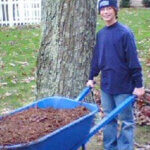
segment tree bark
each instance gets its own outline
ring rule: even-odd
[[[97,0],[42,0],[42,28],[43,30],[41,44],[37,62],[37,99],[44,97],[57,95],[58,96],[63,96],[71,98],[75,98],[79,93],[85,86],[88,79],[89,74],[90,64],[92,53],[95,42],[96,17],[96,6]]]

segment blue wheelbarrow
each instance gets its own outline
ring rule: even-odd
[[[70,109],[75,108],[79,106],[83,106],[87,108],[90,112],[90,113],[70,123],[65,126],[58,129],[53,132],[46,135],[34,141],[28,143],[24,143],[12,145],[5,145],[7,146],[0,145],[0,149],[15,150],[77,150],[80,146],[84,150],[85,150],[85,145],[89,140],[92,136],[93,136],[103,127],[116,117],[118,113],[119,113],[126,107],[131,103],[135,102],[135,96],[131,96],[124,100],[122,104],[121,104],[109,114],[105,117],[97,124],[94,127],[94,119],[96,114],[99,110],[97,105],[89,103],[83,102],[82,101],[85,97],[87,95],[90,93],[91,89],[90,87],[87,87],[83,89],[83,90],[75,100],[70,99],[63,97],[48,97],[32,103],[32,104],[20,108],[8,114],[8,115],[12,115],[22,111],[36,106],[40,108],[48,108],[50,107],[58,109]],[[0,117],[0,121],[2,118],[4,117]]]

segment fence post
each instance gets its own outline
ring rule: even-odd
[[[11,28],[13,25],[13,5],[12,0],[9,0],[8,3],[8,10],[9,24]]]
[[[0,6],[0,22],[2,22],[3,20],[3,16],[2,7],[2,3]],[[1,0],[0,1],[1,3]],[[0,24],[1,24],[2,23],[0,23]]]
[[[38,17],[40,18],[38,18],[40,23],[41,21],[41,5],[42,1],[40,0],[39,1],[39,6],[38,11],[39,9],[38,13]]]
[[[19,17],[20,21],[20,22],[22,25],[26,23],[25,20],[25,11],[24,6],[25,8],[24,4],[25,6],[24,1],[25,0],[20,0],[20,3],[18,3],[19,9],[19,15],[20,19]]]

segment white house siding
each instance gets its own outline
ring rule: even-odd
[[[131,0],[131,6],[134,7],[142,7],[143,6],[142,1],[143,0]]]

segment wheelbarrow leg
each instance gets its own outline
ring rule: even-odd
[[[85,144],[82,144],[82,150],[86,150],[86,148]]]

